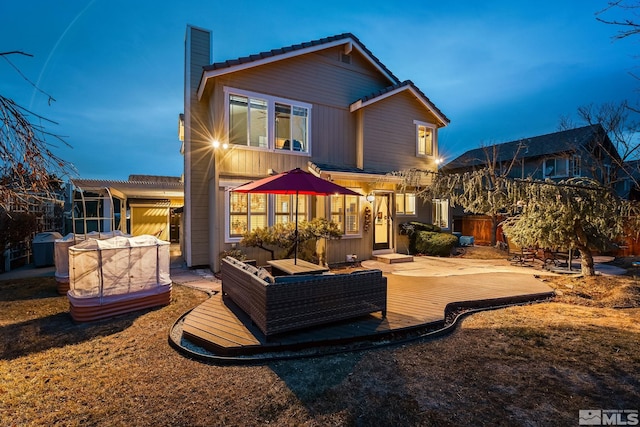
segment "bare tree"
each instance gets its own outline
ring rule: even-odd
[[[625,18],[620,19],[616,18],[611,19],[603,17],[613,11],[613,10],[618,9],[629,12],[635,16],[635,10],[640,8],[640,3],[627,0],[616,0],[608,2],[607,7],[596,13],[596,19],[601,22],[607,24],[621,27],[617,34],[612,38],[617,39],[621,39],[638,34],[640,34],[640,22],[633,19]]]
[[[640,122],[638,118],[639,112],[629,106],[627,100],[616,103],[605,103],[598,105],[591,104],[579,107],[577,111],[579,120],[582,124],[586,124],[597,130],[601,127],[602,131],[594,133],[594,138],[589,149],[590,162],[583,162],[584,166],[590,168],[589,172],[592,177],[599,179],[602,184],[613,188],[621,181],[630,180],[634,188],[639,186],[638,177],[640,176],[638,167],[640,156]],[[577,127],[570,118],[561,116],[559,128],[563,130]],[[610,173],[601,173],[608,170]]]
[[[57,123],[31,111],[15,102],[11,98],[0,95],[0,210],[8,212],[12,205],[26,204],[30,199],[41,197],[50,197],[54,190],[59,187],[60,177],[73,170],[72,165],[59,157],[52,150],[56,147],[48,141],[53,140],[69,146],[60,135],[48,131],[47,125],[53,125]],[[8,55],[31,55],[18,51],[10,52],[0,52],[0,56],[12,67],[32,86],[41,93],[48,97],[49,104],[56,100],[34,84],[9,60]]]

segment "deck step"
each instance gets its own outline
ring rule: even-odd
[[[389,264],[396,263],[413,262],[413,256],[409,255],[394,253],[388,254],[375,255],[374,258],[376,261],[383,262]]]

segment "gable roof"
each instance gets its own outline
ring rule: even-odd
[[[485,147],[469,150],[445,165],[443,169],[448,170],[478,166],[487,163],[487,153],[491,156],[495,147],[496,155],[495,161],[502,162],[511,160],[515,157],[523,159],[545,156],[562,153],[575,152],[578,148],[585,147],[592,142],[595,136],[604,134],[604,129],[598,124],[548,134],[534,137],[526,138]]]
[[[344,33],[338,35],[332,36],[268,51],[239,58],[211,64],[203,67],[203,72],[198,89],[198,98],[201,98],[208,79],[229,73],[254,67],[289,58],[314,52],[338,46],[345,45],[345,52],[350,53],[353,48],[370,61],[375,68],[388,79],[391,84],[399,84],[400,80],[383,64],[360,41],[357,37],[350,33]]]
[[[350,105],[350,111],[353,112],[379,101],[395,95],[404,91],[409,91],[441,122],[442,126],[446,126],[451,121],[444,115],[440,109],[435,106],[431,101],[411,80],[405,80],[403,82],[389,86],[372,94],[366,96],[358,100]]]

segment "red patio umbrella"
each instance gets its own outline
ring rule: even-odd
[[[295,244],[294,263],[297,263],[298,237],[298,197],[300,194],[305,195],[331,195],[336,194],[362,196],[360,194],[347,188],[343,187],[304,171],[298,168],[244,184],[232,190],[233,192],[248,193],[258,193],[296,195],[295,230]]]

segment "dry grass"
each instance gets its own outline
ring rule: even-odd
[[[504,259],[508,258],[507,252],[499,250],[498,248],[490,246],[471,246],[469,247],[465,247],[465,252],[462,258],[475,259]]]
[[[276,362],[262,366],[214,366],[187,359],[170,348],[166,340],[170,326],[180,315],[207,298],[203,293],[177,285],[170,306],[89,324],[74,324],[69,317],[66,299],[56,294],[53,278],[0,283],[0,425],[297,425],[359,425],[363,426],[414,425],[577,425],[579,408],[637,408],[640,401],[640,354],[636,349],[640,338],[640,308],[613,309],[623,301],[632,301],[638,306],[637,285],[626,281],[560,282],[553,285],[570,290],[555,302],[478,313],[467,318],[454,334],[432,342],[418,342],[398,347],[306,360]]]

